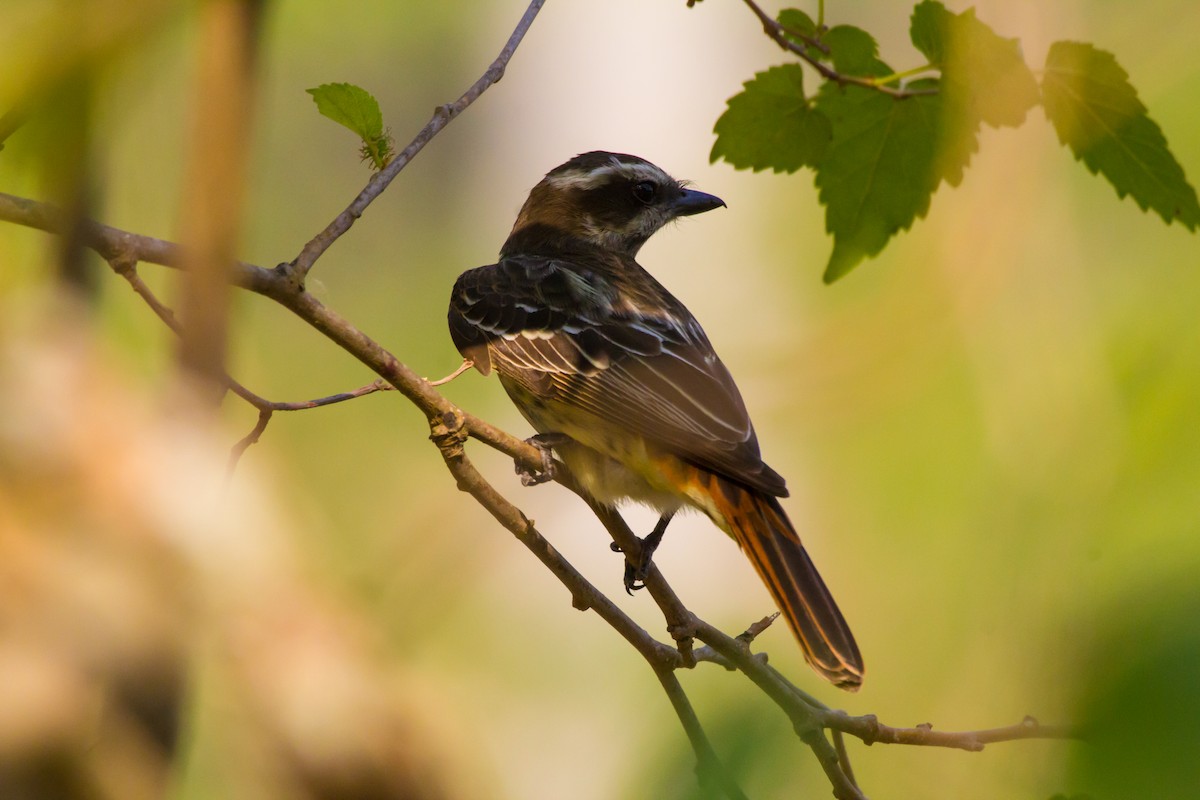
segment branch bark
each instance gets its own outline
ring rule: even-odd
[[[927,723],[911,728],[896,728],[880,723],[874,715],[851,716],[839,711],[826,710],[821,713],[821,724],[829,729],[842,731],[856,737],[868,745],[878,743],[951,748],[975,752],[980,751],[988,744],[1029,739],[1079,739],[1078,732],[1068,726],[1042,724],[1032,716],[1027,716],[1018,724],[992,729],[958,732],[936,731]]]

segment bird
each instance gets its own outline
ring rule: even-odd
[[[864,673],[863,659],[849,627],[779,501],[788,494],[784,479],[763,461],[754,427],[736,384],[693,314],[635,260],[640,249],[653,234],[677,219],[726,206],[720,198],[691,188],[642,157],[596,150],[576,156],[548,172],[531,190],[495,263],[461,273],[452,289],[448,318],[452,341],[468,365],[486,376],[495,372],[507,394],[538,434],[529,441],[554,452],[595,502],[611,508],[628,501],[645,504],[661,515],[643,550],[652,553],[677,511],[698,509],[735,540],[756,570],[797,639],[808,663],[830,683],[852,692],[860,688]],[[636,588],[649,562],[644,554],[641,573],[626,573],[626,588]]]

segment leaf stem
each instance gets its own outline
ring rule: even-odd
[[[897,82],[903,79],[938,69],[937,66],[931,63],[927,63],[918,67],[898,72],[885,76],[875,77],[871,79],[878,85],[884,85]]]

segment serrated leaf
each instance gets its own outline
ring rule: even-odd
[[[321,114],[347,128],[359,136],[363,143],[360,153],[363,159],[371,162],[375,170],[381,169],[390,161],[393,153],[393,145],[390,135],[384,130],[381,110],[377,101],[370,93],[358,86],[346,83],[332,83],[306,90],[313,98]]]
[[[889,74],[891,70],[878,59],[878,46],[875,40],[868,32],[850,25],[838,25],[823,33],[820,40],[830,49],[830,59],[835,70],[845,75],[858,76],[876,76]]]
[[[910,29],[910,37],[913,44],[932,64],[939,65],[945,61],[944,41],[945,37],[945,29],[949,23],[948,18],[955,16],[939,2],[921,2],[916,5],[911,16]]]
[[[757,73],[753,79],[743,84],[745,90],[727,101],[727,108],[713,127],[717,137],[710,154],[710,162],[722,158],[738,169],[751,168],[756,171],[770,168],[777,172],[793,172],[804,166],[813,166],[824,151],[830,136],[829,121],[819,112],[811,108],[803,92],[803,73],[799,64],[787,64]]]
[[[816,25],[809,15],[802,10],[791,8],[780,11],[777,17],[778,23],[784,27],[810,38],[816,38]],[[798,44],[808,45],[803,39],[791,36],[785,31],[786,35]]]
[[[1114,187],[1121,198],[1129,193],[1143,210],[1153,209],[1168,223],[1177,220],[1192,231],[1200,224],[1200,208],[1195,190],[1188,182],[1182,168],[1170,151],[1162,131],[1148,115],[1128,77],[1112,54],[1085,43],[1061,41],[1053,43],[1048,54],[1042,84],[1043,104],[1060,140],[1094,173],[1102,174]]]
[[[866,31],[850,25],[840,25],[818,32],[816,25],[806,13],[797,9],[784,9],[778,16],[778,22],[786,28],[801,34],[824,45],[825,50],[809,46],[810,42],[784,32],[787,37],[798,44],[809,47],[808,54],[820,60],[830,62],[837,72],[851,76],[876,76],[889,74],[892,70],[878,58],[878,45],[874,38]]]
[[[978,138],[980,123],[978,116],[964,112],[961,106],[952,105],[956,99],[952,94],[948,99],[942,91],[935,143],[935,176],[953,186],[960,185],[964,177],[964,172],[974,154],[979,151]],[[908,83],[908,88],[915,90],[926,88],[941,89],[940,79],[922,79]]]
[[[346,83],[330,83],[306,90],[313,98],[321,114],[349,129],[365,140],[381,136],[383,132],[382,114],[378,102],[370,93],[358,86]]]
[[[825,85],[816,102],[832,123],[832,139],[815,172],[820,201],[826,206],[826,229],[834,236],[834,248],[823,277],[827,284],[845,275],[864,258],[877,254],[894,234],[910,227],[914,220],[925,215],[938,180],[936,165],[936,144],[942,99],[940,95],[919,96],[898,100],[864,87]]]
[[[909,34],[914,44],[941,71],[944,90],[947,96],[946,107],[954,114],[973,115],[993,127],[1018,126],[1023,123],[1027,112],[1039,99],[1037,83],[1022,56],[1018,40],[1001,37],[976,17],[973,8],[959,14],[951,13],[937,0],[925,0],[914,7]]]

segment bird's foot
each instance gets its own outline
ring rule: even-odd
[[[553,480],[557,473],[556,466],[553,455],[553,449],[571,441],[570,437],[565,434],[557,433],[542,433],[524,440],[539,451],[541,459],[540,469],[533,469],[518,461],[515,465],[515,471],[520,478],[523,486],[535,486]]]
[[[653,530],[646,537],[639,539],[641,546],[640,558],[636,564],[627,557],[623,577],[623,583],[627,593],[631,595],[636,591],[645,588],[645,580],[653,564],[652,557],[662,540],[668,524],[673,516],[672,512],[663,515],[656,524]],[[621,552],[621,548],[613,542],[612,549],[617,552]]]

